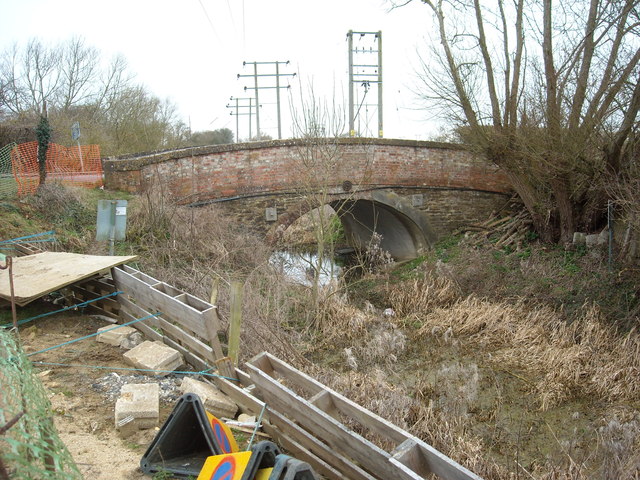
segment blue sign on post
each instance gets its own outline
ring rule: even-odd
[[[81,133],[80,132],[80,127],[79,122],[74,122],[72,126],[72,140],[77,141],[80,137]]]

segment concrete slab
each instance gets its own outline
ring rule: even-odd
[[[153,428],[158,426],[159,414],[159,384],[151,383],[149,384],[130,384],[124,385],[121,389],[121,395],[117,400],[115,406],[115,425],[121,436],[127,437],[138,430]]]
[[[123,356],[126,361],[130,363],[137,368],[145,370],[150,370],[153,372],[145,372],[159,376],[165,376],[182,366],[184,362],[182,355],[176,350],[158,341],[146,341],[126,352]]]
[[[126,326],[115,328],[114,324],[102,327],[97,330],[98,334],[96,337],[96,341],[116,346],[121,346],[124,341],[131,335],[137,332],[136,328]]]
[[[218,418],[227,418],[234,419],[239,407],[228,397],[216,387],[210,384],[196,380],[190,377],[185,377],[181,383],[180,390],[183,394],[189,393],[193,393],[198,395],[207,411]]]

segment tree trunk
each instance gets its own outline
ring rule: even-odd
[[[560,238],[560,242],[564,244],[571,243],[575,229],[574,208],[570,196],[571,188],[568,179],[564,175],[555,177],[550,180],[550,184],[552,188],[559,219]]]

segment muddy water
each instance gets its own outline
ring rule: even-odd
[[[342,272],[342,268],[338,265],[334,259],[326,257],[319,263],[317,253],[310,252],[278,251],[271,256],[270,261],[275,267],[280,269],[293,281],[302,285],[311,286],[315,275],[317,276],[319,284],[323,286],[338,278]]]

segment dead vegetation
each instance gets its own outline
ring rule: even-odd
[[[417,436],[487,480],[535,478],[539,480],[636,479],[640,476],[640,347],[634,291],[618,277],[611,285],[600,257],[516,243],[498,249],[487,237],[481,243],[445,242],[425,262],[367,275],[352,286],[336,283],[322,290],[315,305],[308,288],[291,284],[269,261],[270,249],[213,207],[197,208],[178,207],[161,195],[151,194],[130,201],[129,238],[118,253],[140,254],[140,269],[204,299],[209,299],[214,278],[220,279],[219,303],[224,321],[229,314],[228,281],[240,277],[244,282],[241,363],[264,349],[317,377],[320,381]],[[355,295],[365,295],[362,285],[370,285],[373,305]],[[592,295],[598,288],[609,294],[613,285],[625,295]],[[508,221],[490,228],[505,229],[500,238],[511,230]],[[606,303],[600,299],[628,298],[628,303]],[[621,312],[615,323],[612,319],[612,311]]]
[[[468,297],[447,308],[438,308],[422,317],[422,325],[416,333],[417,337],[434,336],[444,343],[448,340],[440,332],[446,332],[466,349],[481,349],[488,362],[506,369],[514,369],[527,375],[538,398],[540,408],[547,409],[576,396],[588,395],[608,401],[632,401],[640,398],[640,341],[635,330],[623,335],[604,323],[596,306],[592,305],[583,307],[583,315],[570,324],[563,320],[557,313],[545,306],[532,309],[521,302],[511,305]]]

